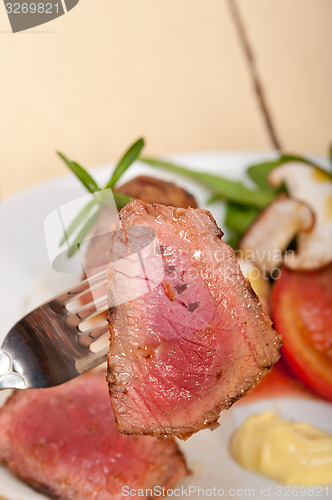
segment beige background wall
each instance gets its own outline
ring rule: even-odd
[[[244,33],[254,57],[254,63],[275,133],[283,148],[325,155],[328,143],[332,140],[332,33],[331,28],[332,0],[134,0],[80,0],[79,4],[68,14],[36,29],[12,35],[4,8],[0,4],[0,48],[1,60],[0,101],[1,118],[0,183],[1,196],[5,197],[39,181],[65,173],[65,168],[54,154],[58,148],[88,167],[115,160],[127,145],[142,134],[147,142],[146,152],[160,155],[173,152],[207,150],[268,150],[274,146],[253,86],[252,71],[245,54],[231,2],[241,20]]]

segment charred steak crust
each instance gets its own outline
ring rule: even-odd
[[[152,489],[156,486],[171,488],[187,473],[185,460],[174,439],[160,440],[134,436],[124,436],[116,429],[107,391],[104,372],[96,372],[84,375],[70,382],[51,389],[16,391],[0,410],[0,461],[6,462],[15,475],[23,479],[36,489],[61,500],[90,500],[94,498],[105,500],[119,500],[123,498],[122,487],[127,486],[136,489]]]
[[[128,182],[116,188],[116,192],[126,195],[132,198],[138,199],[150,203],[156,203],[178,207],[187,208],[196,208],[197,206],[195,199],[192,195],[172,182],[163,181],[163,180],[148,176],[141,175],[136,177]]]
[[[126,434],[144,434],[161,437],[171,435],[184,439],[201,429],[216,427],[221,410],[228,408],[251,389],[279,358],[280,338],[272,328],[270,319],[264,312],[248,280],[244,278],[231,248],[221,240],[222,234],[211,214],[207,210],[173,208],[136,200],[127,205],[120,213],[120,225],[125,232],[131,225],[148,226],[156,231],[164,268],[163,281],[152,290],[138,298],[112,308],[109,313],[110,333],[110,349],[108,357],[108,381],[111,400],[119,430]],[[114,270],[108,270],[108,280],[111,293],[115,279]],[[127,288],[132,286],[132,277],[128,276]]]

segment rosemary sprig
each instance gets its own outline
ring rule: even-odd
[[[100,214],[100,208],[98,208],[98,209],[93,215],[88,218],[83,226],[77,235],[69,249],[67,254],[69,258],[73,256],[80,247],[81,244],[89,233],[93,227],[97,220]]]
[[[289,154],[282,154],[276,159],[271,161],[263,162],[249,166],[247,172],[249,178],[255,182],[257,186],[269,189],[272,189],[268,181],[268,177],[271,171],[276,167],[285,163],[292,162],[299,162],[314,166],[320,168],[324,168],[309,159],[297,155]]]
[[[110,179],[106,185],[104,189],[112,189],[117,182],[123,174],[129,167],[139,156],[144,146],[144,140],[141,138],[137,141],[127,150],[118,163]]]
[[[140,160],[145,163],[151,166],[160,168],[189,177],[202,183],[212,190],[214,194],[227,201],[230,201],[261,209],[268,205],[272,201],[275,195],[272,189],[263,189],[262,188],[254,190],[247,187],[241,182],[232,180],[216,175],[193,170],[168,162],[150,158],[142,158],[141,156]]]
[[[93,178],[81,165],[74,161],[70,160],[63,154],[58,152],[59,157],[61,158],[83,185],[94,197],[75,217],[69,225],[59,243],[60,247],[64,245],[74,233],[78,231],[76,236],[68,251],[68,257],[72,257],[79,248],[81,244],[93,227],[99,216],[102,207],[107,207],[110,203],[110,198],[104,190],[113,189],[123,174],[138,157],[144,146],[144,141],[141,137],[126,151],[119,161],[110,179],[102,189]],[[131,200],[128,196],[118,193],[112,192],[118,210],[122,208]],[[91,211],[97,207],[97,208],[91,216]]]
[[[113,191],[113,196],[115,200],[117,208],[119,209],[123,208],[126,204],[130,202],[131,198],[126,195],[114,192]]]
[[[93,199],[85,206],[73,220],[70,224],[66,230],[65,234],[64,234],[59,243],[60,247],[67,241],[68,241],[70,237],[76,230],[89,214],[92,209],[96,204],[96,203],[95,199]]]
[[[93,193],[100,190],[100,189],[97,183],[85,169],[75,161],[71,161],[64,156],[61,152],[58,152],[59,157],[62,159],[74,174],[81,182],[87,190],[91,193]]]

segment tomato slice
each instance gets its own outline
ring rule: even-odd
[[[309,388],[324,398],[332,400],[332,264],[317,271],[303,272],[293,271],[283,268],[279,279],[275,282],[272,293],[272,314],[276,330],[282,336],[284,344],[281,350],[282,354],[297,377]]]

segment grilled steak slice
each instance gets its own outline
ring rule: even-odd
[[[132,198],[138,199],[150,203],[157,203],[176,207],[189,208],[196,208],[197,206],[195,199],[192,195],[172,182],[168,182],[148,176],[141,175],[122,185],[116,189],[116,192],[127,195]]]
[[[149,203],[157,203],[179,207],[186,208],[190,207],[195,208],[197,207],[196,201],[192,195],[172,182],[168,182],[148,176],[141,176],[136,177],[130,181],[122,185],[115,190],[117,193],[124,194],[132,198],[136,198]],[[109,248],[109,237],[98,236],[90,240],[87,252],[85,265],[86,269],[91,269],[104,264]],[[110,230],[110,221],[114,220],[114,208],[105,208],[98,219],[94,229],[94,235],[108,234]]]
[[[0,411],[0,459],[5,460],[16,475],[40,489],[61,500],[111,500],[123,498],[122,487],[127,486],[136,489],[152,488],[157,486],[173,487],[186,473],[185,461],[174,439],[161,440],[120,434],[115,425],[103,373],[90,373],[58,387],[48,389],[16,391]]]
[[[163,270],[160,284],[136,299],[112,308],[110,314],[111,343],[108,358],[108,380],[111,399],[120,432],[131,434],[146,434],[158,436],[175,435],[183,439],[203,428],[215,427],[221,410],[225,409],[251,389],[279,358],[280,338],[272,328],[270,320],[263,310],[247,279],[244,278],[231,248],[221,240],[222,233],[209,212],[204,210],[175,208],[132,201],[120,212],[121,226],[125,233],[133,226],[146,226],[156,231],[162,260]],[[107,273],[111,296],[117,293],[117,271],[110,265]],[[128,278],[123,275],[121,289],[135,287],[137,279],[128,273]],[[154,267],[152,262],[144,262],[146,267]],[[115,249],[118,242],[113,241]]]

